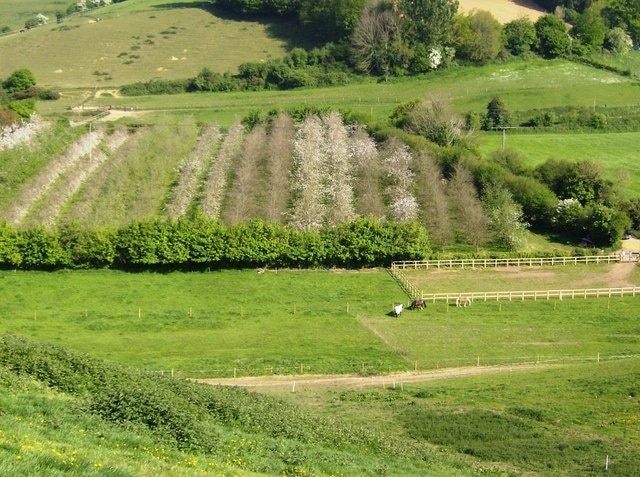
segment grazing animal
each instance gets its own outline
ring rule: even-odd
[[[472,298],[470,296],[460,295],[456,300],[456,306],[459,307],[465,307],[470,306],[472,302]]]
[[[409,307],[409,309],[415,310],[418,309],[424,309],[426,306],[426,304],[424,300],[422,299],[416,299],[414,300],[413,300]]]
[[[395,317],[399,317],[403,310],[403,305],[401,304],[397,305],[396,304],[393,308],[393,313]]]

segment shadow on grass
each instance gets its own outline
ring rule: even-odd
[[[153,8],[160,10],[167,10],[191,8],[192,9],[201,9],[220,19],[224,20],[250,22],[265,25],[267,34],[273,38],[285,42],[287,51],[297,47],[310,49],[316,46],[320,46],[297,22],[294,17],[283,17],[275,15],[261,14],[244,14],[221,8],[211,3],[196,0],[192,1],[177,2],[153,5]]]

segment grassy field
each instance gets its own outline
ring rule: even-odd
[[[506,147],[521,152],[531,166],[538,165],[551,158],[575,161],[591,161],[601,164],[609,179],[620,185],[625,194],[632,196],[637,195],[640,190],[640,166],[637,160],[637,146],[640,142],[640,132],[626,132],[622,133],[598,133],[592,134],[568,133],[564,134],[544,133],[529,134],[507,133],[505,143]],[[503,141],[502,134],[482,134],[481,149],[485,154],[501,149]]]
[[[338,388],[298,387],[295,393],[276,388],[265,388],[261,390],[292,402],[359,425],[382,430],[392,436],[409,436],[421,442],[439,445],[490,462],[499,463],[500,468],[515,475],[558,476],[593,475],[635,475],[640,465],[640,436],[637,410],[639,393],[638,382],[640,361],[635,358],[613,362],[581,364],[568,367],[545,368],[476,377],[454,378],[400,386]],[[604,470],[609,455],[609,470]]]
[[[636,320],[637,298],[596,299],[534,302],[478,302],[466,310],[440,304],[428,306],[425,311],[405,312],[399,320],[386,316],[393,304],[408,301],[386,271],[273,271],[261,275],[249,270],[186,274],[128,274],[111,271],[41,273],[1,272],[0,281],[5,299],[0,307],[1,333],[22,334],[44,342],[57,343],[121,363],[201,377],[238,375],[384,372],[477,364],[478,356],[483,364],[492,364],[542,360],[568,360],[640,353],[640,338]],[[573,280],[585,279],[579,267],[566,267]],[[603,274],[601,266],[593,274]]]
[[[59,25],[55,21],[23,33],[0,37],[0,77],[6,77],[14,70],[27,67],[34,73],[40,85],[61,88],[84,88],[105,87],[155,79],[177,79],[193,77],[205,66],[220,72],[235,72],[240,63],[282,56],[296,37],[296,30],[289,22],[278,20],[266,22],[232,18],[210,10],[204,10],[199,3],[186,3],[177,7],[175,2],[142,0],[120,3],[84,14],[68,17]]]
[[[360,314],[384,316],[394,303],[405,299],[386,272],[303,272],[287,271],[271,272],[260,275],[251,270],[185,274],[128,274],[108,271],[41,273],[3,272],[0,279],[4,296],[9,297],[0,307],[2,333],[23,334],[45,342],[53,342],[118,362],[145,368],[183,371],[230,376],[236,367],[238,374],[356,372],[362,370],[363,363],[367,370],[379,372],[406,368],[408,363],[360,324],[357,318]]]
[[[115,97],[111,94],[89,101],[87,105],[121,108],[133,108],[139,112],[145,112],[144,116],[134,118],[135,123],[160,121],[167,114],[193,114],[199,121],[216,123],[224,127],[254,111],[265,111],[306,106],[327,107],[352,111],[371,117],[373,122],[386,123],[390,114],[400,103],[419,98],[446,97],[460,114],[472,111],[484,114],[488,102],[496,95],[502,96],[508,110],[530,110],[536,108],[570,106],[591,107],[596,96],[598,103],[613,106],[637,105],[637,80],[563,60],[546,61],[534,60],[467,68],[452,69],[413,78],[404,78],[381,83],[369,81],[338,87],[280,91],[183,94],[165,96]],[[39,104],[42,114],[63,113],[68,105],[77,104],[81,97],[71,94],[67,100]]]
[[[55,21],[55,13],[58,11],[65,11],[70,3],[65,0],[3,0],[1,9],[2,11],[2,16],[0,20],[0,28],[7,26],[12,30],[17,30],[25,26],[25,21],[31,19],[40,13]]]

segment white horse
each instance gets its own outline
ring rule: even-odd
[[[395,317],[399,317],[403,310],[403,304],[398,304],[400,305],[395,305],[393,308],[393,313]]]
[[[465,307],[470,306],[472,302],[472,298],[469,296],[463,295],[461,295],[457,297],[456,302],[456,306],[459,307]]]

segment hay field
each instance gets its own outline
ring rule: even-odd
[[[545,13],[543,9],[533,2],[528,0],[459,0],[459,12],[468,13],[473,10],[483,10],[490,11],[496,19],[497,19],[503,24],[521,17],[527,17],[534,21]]]

